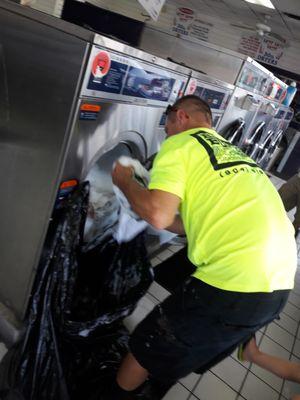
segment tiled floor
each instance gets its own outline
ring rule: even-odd
[[[200,377],[194,373],[184,378],[173,387],[164,398],[164,400],[270,400],[289,400],[293,394],[300,393],[300,384],[285,381],[253,364],[247,363],[239,363],[235,353]],[[287,304],[279,320],[272,323],[267,327],[258,332],[256,336],[260,348],[270,354],[300,363],[300,332],[299,328],[300,320],[300,267],[296,276],[295,287],[290,296]],[[157,283],[153,283],[148,292],[141,300],[138,307],[132,315],[126,319],[125,323],[130,330],[151,311],[153,307],[168,296],[168,292]],[[155,266],[179,250],[183,245],[172,245],[152,260],[152,265]],[[284,182],[275,177],[272,181],[277,188]],[[0,342],[0,360],[5,351],[4,347]],[[300,244],[299,247],[299,266],[300,264]]]

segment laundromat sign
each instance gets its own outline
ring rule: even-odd
[[[238,51],[255,59],[259,61],[267,64],[276,66],[282,57],[284,52],[284,48],[287,42],[268,37],[264,37],[260,38],[254,35],[244,35],[241,39],[239,45]]]
[[[195,12],[195,11],[189,8],[182,7],[177,9],[174,17],[174,21],[172,31],[180,35],[193,37],[193,38],[205,41],[209,41],[209,35],[213,26],[211,23],[203,21]]]

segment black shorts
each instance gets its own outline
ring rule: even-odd
[[[151,312],[137,327],[133,333],[129,345],[131,351],[140,364],[156,379],[165,382],[173,383],[193,371],[204,372],[229,355],[239,343],[250,338],[251,334],[276,318],[284,307],[290,291],[282,290],[269,293],[243,293],[226,291],[210,286],[195,278],[189,278],[171,295]]]

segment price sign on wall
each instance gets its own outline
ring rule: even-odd
[[[213,24],[202,20],[197,15],[193,10],[189,8],[182,7],[177,9],[174,17],[174,21],[172,31],[184,36],[189,36],[200,40],[209,41],[209,35]]]
[[[277,65],[280,59],[282,58],[286,42],[278,39],[266,36],[261,38],[255,35],[244,35],[241,39],[239,44],[238,51],[244,54],[256,59],[261,62],[271,65]]]

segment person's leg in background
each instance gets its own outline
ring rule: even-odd
[[[296,206],[296,210],[293,223],[295,230],[295,236],[296,236],[300,227],[300,178],[297,173],[286,182],[280,187],[278,191],[284,205],[286,211],[288,212]]]
[[[247,344],[244,349],[242,355],[242,360],[251,362],[265,369],[281,378],[289,380],[300,383],[300,364],[279,358],[265,353],[260,351],[256,343],[255,338],[252,338]]]

